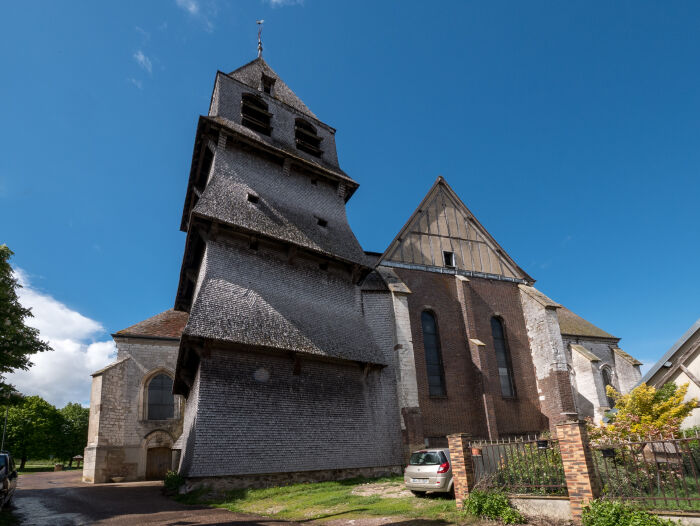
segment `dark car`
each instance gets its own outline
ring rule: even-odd
[[[2,451],[0,454],[0,509],[10,502],[16,489],[18,476],[15,466],[14,460],[9,452]]]

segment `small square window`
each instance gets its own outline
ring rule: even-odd
[[[454,268],[455,266],[455,260],[454,253],[449,251],[443,251],[443,256],[444,266],[447,267]]]
[[[322,227],[326,228],[328,224],[326,220],[321,218],[317,218],[317,224]]]
[[[274,86],[275,82],[276,79],[269,77],[265,75],[262,75],[262,83],[263,91],[268,94],[271,94]]]
[[[256,195],[249,193],[248,192],[247,199],[248,201],[255,204],[259,202],[259,197]]]

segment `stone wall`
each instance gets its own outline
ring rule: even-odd
[[[520,286],[523,309],[536,377],[541,409],[548,420],[550,429],[554,429],[555,425],[564,421],[564,413],[576,412],[573,389],[571,383],[569,363],[561,335],[556,309],[558,305],[541,296],[531,287]]]
[[[167,420],[148,420],[146,407],[147,401],[147,381],[160,372],[173,376],[179,340],[149,339],[116,336],[115,339],[118,351],[116,362],[96,374],[93,378],[93,383],[88,444],[84,455],[86,459],[83,472],[83,480],[91,482],[105,482],[115,476],[121,476],[128,480],[141,480],[145,478],[147,448],[165,445],[170,448],[182,432],[182,415],[185,400],[178,396],[175,401],[175,418]],[[168,436],[167,445],[163,440],[163,433]]]

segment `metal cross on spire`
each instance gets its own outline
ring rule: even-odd
[[[261,37],[264,20],[257,20],[257,24],[259,28],[258,31],[258,58],[261,58],[263,49]]]

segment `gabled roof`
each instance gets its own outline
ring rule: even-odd
[[[474,216],[443,178],[439,176],[429,191],[381,257],[381,264],[396,262],[403,265],[418,265],[423,267],[446,268],[443,262],[443,251],[453,252],[455,261],[455,270],[490,277],[502,276],[507,279],[531,283],[535,282],[502,248]]]
[[[619,340],[619,339],[594,325],[563,306],[557,310],[561,334],[571,336],[588,337],[610,339]]]
[[[252,61],[228,74],[231,77],[257,90],[260,86],[261,79],[263,74],[275,80],[272,92],[272,96],[278,100],[315,119],[318,119],[311,111],[291,89],[287,85],[271,67],[266,63],[262,57],[258,57]]]
[[[128,336],[145,338],[168,339],[179,340],[182,333],[187,322],[188,316],[188,312],[177,311],[173,309],[169,309],[165,311],[117,332],[112,335],[114,337],[128,337]]]
[[[673,361],[674,356],[694,335],[700,331],[700,319],[698,319],[681,337],[652,367],[643,377],[639,383],[648,383],[654,375],[656,375],[666,362]],[[679,364],[674,364],[675,365],[681,365]]]

